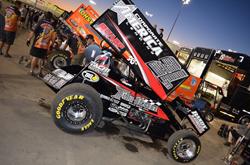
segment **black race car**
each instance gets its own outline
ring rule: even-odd
[[[83,133],[91,131],[97,126],[103,117],[121,121],[130,129],[156,137],[168,140],[168,153],[176,161],[185,163],[194,160],[200,152],[201,148],[199,137],[209,130],[209,127],[197,111],[185,106],[178,98],[169,98],[170,94],[189,77],[189,73],[185,69],[178,61],[169,48],[134,4],[128,0],[119,0],[97,20],[91,25],[112,48],[112,51],[106,51],[100,55],[93,61],[83,67],[79,66],[70,66],[59,69],[47,74],[44,78],[44,82],[53,90],[57,93],[52,103],[52,117],[57,127],[68,133]],[[189,121],[190,125],[187,124],[184,120]]]

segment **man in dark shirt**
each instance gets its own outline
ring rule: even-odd
[[[10,6],[6,8],[5,22],[4,33],[2,41],[0,43],[0,52],[2,52],[2,49],[4,46],[5,43],[7,46],[6,50],[5,57],[9,57],[10,59],[9,51],[12,44],[13,46],[14,40],[15,42],[16,33],[18,25],[19,22],[21,18],[21,14],[19,10],[20,6],[21,8],[21,3],[20,1],[16,1],[15,4],[15,6]]]
[[[96,43],[94,39],[94,36],[90,34],[88,34],[85,39],[86,39],[87,45],[87,46],[84,52],[85,64],[89,64],[92,60],[93,62],[97,56],[101,55],[101,50],[100,48]]]
[[[67,47],[68,45],[70,48],[70,49],[74,55],[77,55],[78,54],[79,44],[78,36],[76,34],[70,33],[69,32],[67,42],[64,48],[64,51]]]

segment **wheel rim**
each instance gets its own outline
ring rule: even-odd
[[[69,104],[68,105],[65,109],[66,113],[65,111],[65,117],[68,122],[74,125],[80,125],[87,121],[90,117],[91,115],[85,103],[79,101],[75,101]]]
[[[213,117],[211,114],[207,114],[209,115],[206,115],[206,120],[208,121],[212,121]]]
[[[194,141],[187,139],[183,139],[185,140],[181,140],[183,141],[179,143],[177,147],[177,152],[176,152],[178,156],[179,157],[186,160],[189,160],[195,157],[196,153],[196,149],[197,149],[196,145]]]
[[[244,125],[248,123],[249,123],[250,119],[245,117],[246,118],[242,118],[241,120],[241,124]]]
[[[55,58],[53,62],[53,66],[57,69],[61,68],[62,67],[67,66],[67,62],[65,58],[63,57],[58,56],[58,57]]]

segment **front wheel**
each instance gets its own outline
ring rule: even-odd
[[[97,126],[100,121],[102,117],[103,111],[103,107],[102,102],[98,93],[90,86],[83,84],[70,84],[58,92],[55,98],[52,103],[51,109],[52,115],[53,120],[57,127],[64,131],[68,133],[84,133],[93,130]]]
[[[193,161],[199,154],[201,149],[201,145],[200,141],[198,137],[193,131],[189,130],[179,130],[171,135],[168,141],[167,145],[168,153],[172,159],[173,159],[178,162],[183,163],[187,163]]]

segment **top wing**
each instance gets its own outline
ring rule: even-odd
[[[162,100],[165,100],[169,94],[183,82],[190,75],[187,71],[179,62],[171,50],[138,8],[129,0],[119,0],[115,2],[113,6],[109,9],[94,22],[92,26],[110,45],[115,50],[125,58],[131,65],[133,69],[145,82]]]

